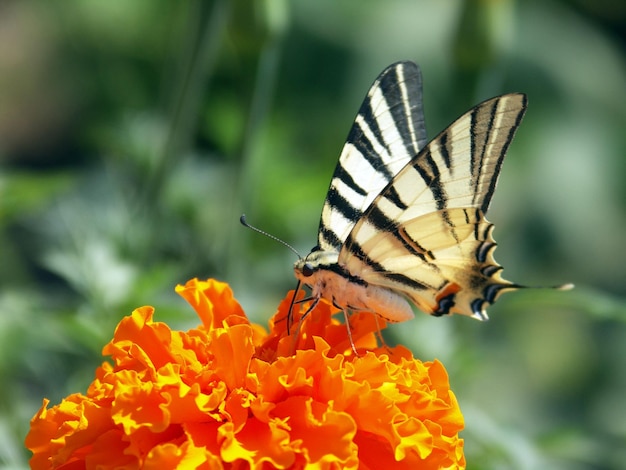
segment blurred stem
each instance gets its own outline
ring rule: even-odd
[[[276,84],[282,48],[283,27],[269,27],[270,35],[263,45],[257,66],[257,72],[245,128],[239,148],[239,159],[241,167],[234,189],[235,193],[231,200],[234,202],[231,213],[240,214],[258,199],[254,194],[258,175],[262,174],[259,168],[264,165],[257,159],[253,158],[258,144],[261,129],[269,113]],[[227,278],[240,279],[247,272],[248,260],[240,254],[246,251],[241,248],[242,238],[231,233],[227,258],[224,264],[227,268]],[[238,223],[228,225],[235,230],[242,230]]]
[[[511,0],[467,0],[462,3],[460,15],[452,50],[454,59],[456,83],[454,88],[462,91],[461,95],[469,98],[467,102],[462,105],[463,109],[472,105],[477,98],[482,96],[482,90],[489,90],[494,87],[494,81],[499,81],[503,73],[498,66],[503,56],[503,52],[509,45],[512,33],[515,1]],[[495,86],[500,85],[496,82]]]
[[[239,151],[241,167],[237,184],[241,201],[249,201],[254,199],[251,181],[254,181],[256,166],[253,158],[254,150],[257,146],[260,132],[269,112],[275,87],[280,59],[280,48],[277,40],[271,40],[261,52],[254,89],[246,124]]]
[[[192,2],[188,14],[187,21],[188,25],[185,37],[189,39],[183,48],[181,55],[184,59],[181,65],[178,80],[172,89],[179,91],[175,100],[167,138],[160,157],[145,187],[139,206],[140,210],[158,207],[160,193],[168,175],[188,146],[195,131],[195,127],[202,104],[202,98],[208,77],[216,61],[224,31],[228,22],[230,11],[230,0],[215,0],[212,4],[204,1]]]

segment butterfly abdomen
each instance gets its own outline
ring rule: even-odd
[[[345,312],[350,311],[355,312],[366,311],[375,313],[388,322],[402,322],[414,318],[414,314],[407,299],[402,295],[384,287],[369,284],[364,280],[351,274],[336,262],[338,254],[327,251],[318,251],[312,253],[305,259],[296,262],[294,269],[297,278],[311,288],[311,296],[315,299],[323,298]]]

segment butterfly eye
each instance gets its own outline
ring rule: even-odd
[[[313,267],[310,263],[305,263],[302,268],[302,272],[301,270],[303,276],[308,277],[312,276],[314,272],[314,268]]]

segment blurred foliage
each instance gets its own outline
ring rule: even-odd
[[[554,0],[337,2],[313,0],[170,2],[164,0],[43,2],[5,1],[0,6],[0,373],[0,468],[26,468],[28,456],[22,444],[30,419],[46,395],[56,404],[63,396],[85,389],[118,320],[140,305],[155,305],[158,319],[182,329],[198,322],[172,288],[192,277],[215,277],[229,282],[248,313],[264,323],[293,282],[293,254],[276,243],[239,227],[239,215],[306,252],[313,246],[323,198],[344,139],[367,88],[384,67],[400,59],[416,60],[424,71],[426,120],[431,137],[478,101],[506,92],[523,91],[529,95],[529,110],[510,150],[490,215],[501,247],[497,252],[509,278],[535,285],[575,282],[578,289],[568,293],[538,290],[507,296],[490,310],[493,320],[483,325],[464,318],[436,319],[422,315],[410,323],[390,328],[389,343],[406,343],[423,359],[440,358],[446,365],[466,418],[466,451],[470,469],[621,469],[626,458],[626,259],[623,248],[626,225],[626,70],[624,61],[626,4],[612,1]]]

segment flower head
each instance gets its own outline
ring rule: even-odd
[[[154,308],[142,306],[120,322],[111,341],[102,352],[113,360],[102,364],[86,394],[73,394],[49,409],[47,399],[33,418],[25,444],[33,453],[30,467],[71,469],[104,467],[145,468],[381,468],[465,468],[462,439],[457,436],[464,422],[442,363],[417,361],[405,347],[378,348],[376,338],[378,324],[372,314],[354,314],[350,319],[352,337],[360,355],[354,355],[343,324],[333,318],[334,310],[322,301],[301,323],[296,334],[287,335],[286,318],[290,296],[283,301],[270,323],[270,332],[249,322],[226,283],[192,280],[175,290],[193,306],[201,320],[200,327],[184,332],[171,330],[166,324],[153,321]],[[296,323],[306,308],[306,304],[297,304]]]

